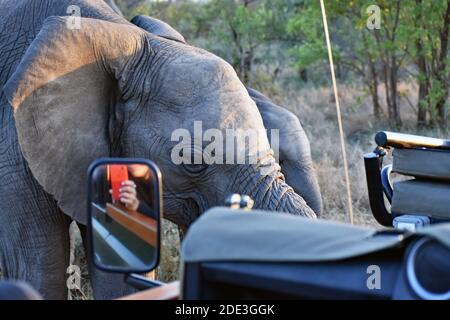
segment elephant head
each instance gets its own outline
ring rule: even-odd
[[[234,192],[250,195],[255,201],[255,207],[291,213],[311,217],[316,216],[302,198],[287,185],[271,152],[260,113],[231,66],[215,55],[183,43],[161,38],[129,24],[120,24],[82,17],[79,29],[69,28],[68,17],[49,17],[45,22],[41,30],[30,46],[16,70],[3,89],[13,109],[21,149],[35,178],[57,201],[63,211],[79,222],[85,223],[85,199],[86,169],[94,159],[105,156],[142,157],[151,159],[161,168],[164,182],[164,209],[166,217],[185,228],[200,214],[209,207],[222,204],[227,195]],[[214,129],[226,136],[228,130],[252,131],[256,133],[258,143],[237,145],[236,154],[245,153],[246,157],[256,161],[239,164],[232,161],[224,164],[201,161],[193,164],[174,161],[174,148],[184,147],[175,153],[183,159],[195,158],[208,143],[193,144],[189,141],[180,141],[174,132],[188,132],[195,140],[196,128],[200,123],[206,137],[207,129]],[[228,151],[214,155],[220,158],[229,155]]]

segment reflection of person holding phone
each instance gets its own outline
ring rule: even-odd
[[[153,182],[152,171],[147,165],[137,164],[114,163],[101,166],[95,169],[93,175],[94,179],[93,186],[95,192],[92,199],[94,204],[92,213],[96,223],[93,223],[93,228],[97,228],[94,237],[98,243],[98,250],[102,250],[102,263],[111,265],[127,263],[125,257],[134,255],[136,259],[146,263],[154,259],[157,231],[155,223],[159,217],[155,215],[154,205]],[[118,242],[122,243],[126,250],[121,247],[116,248],[114,244]]]
[[[154,218],[154,212],[151,207],[153,202],[151,198],[152,192],[150,189],[152,187],[151,180],[151,172],[147,166],[138,164],[128,165],[128,171],[129,175],[128,180],[122,181],[119,189],[118,190],[119,194],[118,197],[120,202],[128,209],[139,212],[147,216]]]

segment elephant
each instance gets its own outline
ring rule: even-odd
[[[47,299],[63,299],[67,298],[66,271],[69,260],[69,224],[75,220],[79,226],[85,243],[87,168],[92,161],[103,156],[149,158],[159,166],[163,175],[164,216],[186,230],[195,219],[210,207],[221,205],[229,193],[247,194],[254,199],[255,208],[293,214],[314,219],[320,210],[320,196],[310,162],[309,145],[299,122],[292,119],[291,115],[280,111],[295,126],[292,132],[306,142],[302,151],[307,157],[298,157],[295,148],[281,148],[279,165],[274,158],[264,126],[281,127],[277,114],[278,107],[256,91],[247,90],[229,64],[215,55],[186,43],[181,35],[164,23],[145,17],[129,22],[102,0],[0,0],[0,89],[0,177],[2,182],[0,186],[0,266],[5,277],[29,282]],[[239,164],[183,163],[175,164],[170,154],[178,143],[172,140],[172,133],[182,127],[193,134],[196,122],[201,122],[204,129],[216,129],[224,133],[227,129],[254,130],[260,143],[238,147],[237,153],[247,154],[257,162]],[[109,299],[132,292],[120,276],[107,274],[91,268],[90,276],[95,298]],[[81,8],[82,17],[78,20],[80,28],[73,28],[73,17],[68,17],[72,5]],[[191,157],[202,151],[192,145],[187,156]],[[282,131],[280,138],[288,139],[291,131]],[[292,182],[294,190],[285,180],[282,170]],[[304,160],[306,170],[298,170]]]
[[[275,104],[260,92],[251,88],[247,88],[248,93],[255,103],[262,117],[264,126],[270,133],[272,129],[279,130],[279,157],[278,161],[288,184],[294,189],[294,191],[302,196],[310,208],[319,216],[322,210],[322,202],[319,185],[314,171],[309,141],[303,128],[298,118],[291,112],[286,109]],[[152,17],[144,16],[137,16],[130,21],[141,28],[165,38],[187,44],[187,42],[181,34],[166,23]]]

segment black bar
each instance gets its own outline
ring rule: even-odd
[[[378,155],[374,153],[369,153],[364,155],[364,159],[369,198],[370,205],[373,215],[377,221],[379,223],[384,226],[392,227],[392,216],[387,210],[384,203],[383,190],[380,169],[380,160]]]
[[[385,165],[381,171],[381,180],[383,188],[384,193],[386,196],[390,204],[391,202],[392,204],[393,191],[390,180],[390,174],[392,169],[392,165],[387,165],[386,167]]]

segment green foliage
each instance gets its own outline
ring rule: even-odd
[[[137,14],[152,15],[170,24],[182,34],[188,42],[213,52],[226,60],[233,65],[241,79],[246,83],[252,85],[261,83],[260,79],[266,79],[270,82],[274,82],[283,71],[287,71],[298,65],[299,55],[290,51],[300,41],[294,33],[287,32],[287,25],[299,4],[299,0],[248,0],[170,1],[118,0],[118,4],[129,20]],[[320,49],[319,40],[315,45],[318,51]],[[310,67],[312,63],[304,63],[304,67]],[[302,55],[300,51],[300,60],[303,60]]]
[[[445,101],[449,92],[448,79],[450,68],[447,52],[449,44],[444,39],[450,23],[446,17],[449,0],[430,1],[426,0],[326,0],[325,3],[337,75],[340,81],[356,81],[362,84],[361,91],[372,97],[375,115],[381,117],[383,108],[398,126],[401,122],[399,100],[406,98],[398,93],[397,85],[412,78],[422,88],[417,106],[420,118],[424,110],[430,124],[441,121],[446,113]],[[320,4],[318,0],[216,0],[200,1],[178,0],[159,1],[139,0],[115,0],[129,19],[139,13],[154,16],[167,22],[184,35],[188,42],[213,52],[231,63],[245,84],[263,87],[264,82],[272,86],[283,79],[293,79],[299,83],[306,80],[329,84],[329,72]],[[380,9],[381,28],[377,31],[367,28],[368,15],[367,8],[375,3]],[[381,89],[385,91],[385,95],[380,94]]]
[[[284,11],[280,10],[283,0],[237,1],[232,1],[210,0],[204,7],[204,12],[210,27],[207,35],[208,39],[208,46],[213,51],[230,62],[236,69],[238,73],[246,83],[251,79],[250,75],[258,50],[269,42],[278,41],[284,37]]]
[[[288,20],[286,28],[287,33],[299,40],[289,52],[296,58],[296,66],[300,69],[304,69],[314,65],[327,59],[327,52],[324,43],[324,33],[320,8],[317,1],[312,0],[310,1],[306,1],[299,6],[293,16]]]

